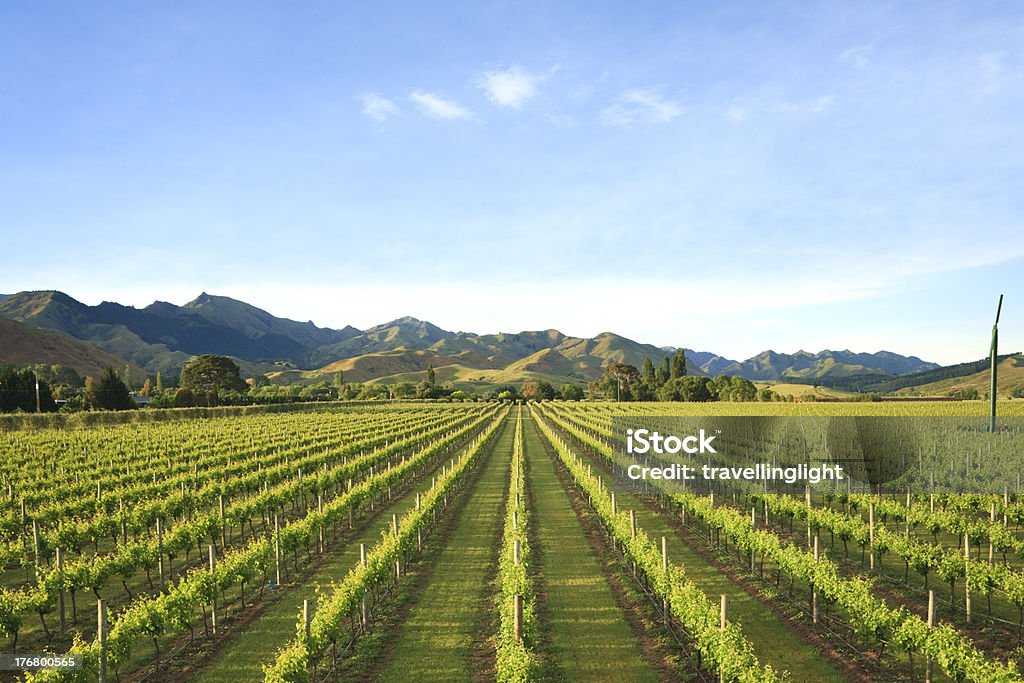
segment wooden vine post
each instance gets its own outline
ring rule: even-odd
[[[967,624],[972,624],[972,611],[970,585],[970,561],[969,538],[969,534],[965,533],[964,537],[965,581],[965,598],[966,620]]]
[[[107,683],[107,614],[106,601],[102,599],[97,599],[97,641],[99,645],[99,661],[98,665],[99,683]]]
[[[934,590],[929,590],[928,608],[927,623],[928,629],[933,629],[935,625],[935,599]],[[932,683],[933,679],[933,662],[931,657],[926,657],[926,668],[925,679],[926,683]]]
[[[211,602],[211,614],[212,632],[215,636],[217,633],[217,591],[215,585]],[[209,571],[211,576],[215,576],[216,558],[215,546],[212,543],[208,545],[209,563]]]
[[[274,518],[274,525],[275,541],[274,545],[275,561],[275,578],[277,586],[280,587],[281,583],[281,545],[279,519],[278,515],[275,511]]]
[[[65,599],[63,561],[63,549],[58,547],[56,550],[56,567],[59,579],[58,607],[59,613],[59,622],[60,632],[63,634],[65,630],[65,624],[66,620],[65,611]]]
[[[727,621],[727,617],[728,597],[726,594],[722,594],[720,604],[720,630],[724,633],[726,629]],[[724,670],[719,666],[719,679],[720,683],[725,683],[725,677]]]

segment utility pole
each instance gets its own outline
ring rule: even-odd
[[[36,413],[41,413],[40,390],[38,372],[34,370],[35,384],[35,391]]]
[[[995,321],[992,330],[991,347],[990,351],[991,361],[990,411],[990,427],[989,431],[993,434],[996,430],[996,411],[997,389],[998,327],[999,320],[1003,298],[1003,294],[1000,294]]]

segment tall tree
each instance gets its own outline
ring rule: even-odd
[[[95,390],[92,399],[92,406],[97,409],[108,410],[121,410],[134,408],[135,404],[126,385],[118,376],[116,371],[111,367],[106,367],[99,381],[95,386]]]
[[[27,412],[36,412],[36,384],[37,374],[30,369],[17,370],[14,366],[0,366],[0,412],[20,410]],[[39,379],[38,386],[40,409],[45,412],[56,410],[56,406],[52,396],[51,388],[45,380]]]
[[[728,401],[732,400],[733,383],[730,377],[723,374],[714,378],[710,384],[710,390],[715,398],[720,401]]]
[[[163,386],[162,377],[160,371],[157,371],[156,376],[156,391],[158,394],[162,393],[164,388]]]
[[[532,379],[528,379],[524,383],[520,391],[520,396],[527,401],[537,401],[542,399],[542,395],[540,385],[538,381]]]
[[[562,399],[576,401],[583,399],[584,395],[583,389],[574,384],[566,383],[560,387],[559,394]]]
[[[432,389],[435,385],[436,381],[435,372],[432,363],[428,365],[426,376],[426,382]]]
[[[641,372],[643,381],[653,391],[656,387],[656,375],[654,365],[652,361],[649,357],[645,357],[642,366]]]
[[[673,357],[672,362],[671,377],[676,378],[685,377],[687,374],[685,363],[685,353],[683,348],[678,348]]]
[[[737,376],[731,377],[731,400],[746,402],[755,400],[757,396],[757,391],[756,387],[750,380]]]
[[[603,376],[598,385],[598,390],[602,392],[606,397],[614,400],[631,401],[635,399],[638,389],[642,382],[641,374],[635,366],[618,362],[613,362],[605,366]]]
[[[667,381],[672,377],[671,368],[671,362],[669,356],[664,356],[661,367],[661,373],[663,377],[661,384]]]
[[[245,391],[247,386],[240,376],[240,370],[237,364],[228,357],[210,354],[204,354],[191,360],[182,370],[179,383],[180,387],[185,388],[200,396],[213,392],[230,391]]]

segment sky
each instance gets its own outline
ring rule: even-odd
[[[553,328],[582,337],[609,330],[646,343],[695,348],[742,360],[763,350],[886,349],[946,364],[985,357],[998,294],[1005,293],[1000,349],[1024,351],[1024,5],[1015,2],[461,3],[56,2],[11,0],[0,4],[0,293],[57,288],[86,303],[186,303],[203,291],[239,298],[282,317],[363,328],[409,314],[448,329],[485,333]]]

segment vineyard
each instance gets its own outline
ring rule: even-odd
[[[1000,475],[996,493],[935,493],[935,475],[909,466],[898,493],[825,486],[794,497],[739,483],[700,493],[660,485],[631,486],[625,479],[613,421],[629,418],[737,415],[737,404],[629,404],[552,402],[513,405],[493,402],[363,404],[275,414],[253,414],[92,428],[0,432],[0,633],[7,653],[74,655],[78,668],[0,673],[4,680],[52,681],[609,680],[638,681],[1021,681],[1024,664],[1024,498],[1017,480]],[[934,404],[742,404],[745,414],[773,417],[792,414],[967,417],[984,412],[977,402]],[[941,466],[956,481],[984,477],[979,460],[999,460],[1019,472],[1014,444],[1002,435],[958,435],[958,445],[976,454],[973,467]],[[1024,415],[1017,402],[1002,409]]]

